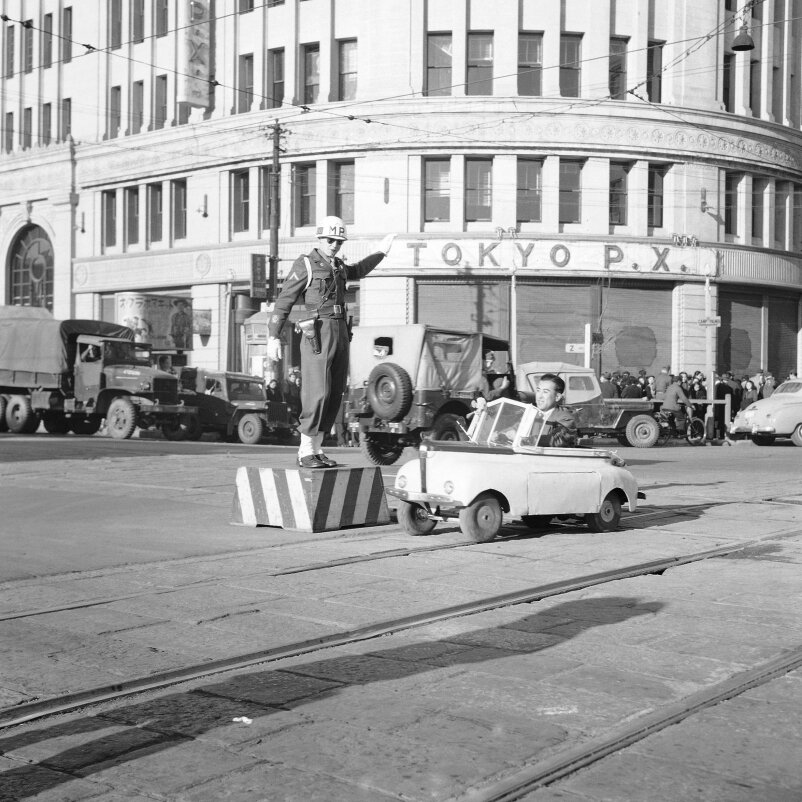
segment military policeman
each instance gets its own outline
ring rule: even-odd
[[[301,440],[298,455],[298,464],[304,468],[327,468],[338,464],[322,452],[323,438],[336,421],[347,379],[349,355],[349,338],[345,300],[346,282],[364,277],[379,264],[389,251],[395,235],[391,234],[383,239],[378,251],[354,264],[347,264],[336,255],[347,237],[345,224],[339,217],[327,216],[317,228],[318,247],[296,259],[284,283],[269,320],[267,355],[273,361],[281,360],[282,350],[281,333],[292,307],[302,299],[307,313],[307,319],[297,322],[304,335],[301,339],[301,410],[299,431]]]

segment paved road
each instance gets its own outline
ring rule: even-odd
[[[0,732],[0,799],[350,800],[485,798],[494,784],[566,754],[802,645],[800,450],[789,447],[619,449],[647,492],[647,502],[621,532],[590,536],[582,526],[565,524],[535,538],[513,525],[494,543],[409,554],[421,546],[459,544],[459,530],[441,525],[430,538],[410,538],[394,526],[313,536],[228,524],[235,468],[248,464],[291,465],[294,451],[279,447],[0,436],[0,619],[4,649],[0,699],[5,706],[339,632],[379,621],[661,557],[708,549],[746,537],[763,541],[744,553],[556,596],[534,604],[509,606],[181,685],[174,689]],[[702,712],[525,798],[535,800],[799,799],[802,791],[799,751],[802,676],[794,671]],[[336,451],[345,463],[362,464],[358,451]],[[378,551],[399,552],[374,560]]]

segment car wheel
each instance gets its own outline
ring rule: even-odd
[[[602,532],[613,531],[619,527],[621,512],[621,503],[619,497],[615,492],[611,492],[604,499],[598,512],[585,514],[584,519],[589,529],[594,532]]]
[[[460,530],[473,541],[479,543],[489,542],[493,540],[499,531],[502,523],[502,509],[499,501],[493,494],[485,493],[479,496],[468,506],[460,510],[459,516]]]
[[[541,531],[547,529],[554,516],[546,515],[524,515],[521,520],[526,527],[533,531]]]
[[[129,398],[125,397],[118,397],[113,400],[109,406],[106,416],[107,428],[111,437],[115,439],[129,439],[133,434],[136,427],[136,408]]]
[[[401,367],[393,363],[382,363],[374,367],[369,376],[366,391],[367,398],[374,413],[377,417],[391,421],[399,421],[406,415],[410,408],[412,399],[412,383],[408,373]]]
[[[240,419],[237,429],[238,436],[240,441],[245,444],[258,444],[262,438],[264,431],[264,424],[262,418],[254,414],[246,414]]]
[[[391,435],[383,435],[373,436],[366,434],[361,436],[359,444],[362,454],[373,464],[381,466],[390,465],[394,464],[400,457],[404,448],[397,438]]]
[[[42,422],[46,431],[50,434],[57,435],[66,435],[69,431],[69,422],[63,413],[52,411],[45,411],[42,416]]]
[[[397,511],[398,520],[407,534],[415,536],[429,535],[436,526],[436,522],[430,518],[425,508],[419,504],[402,501]]]
[[[791,440],[795,446],[802,447],[802,423],[799,423],[791,434]]]
[[[750,438],[754,444],[758,446],[770,446],[774,444],[775,440],[775,436],[771,435],[754,435]]]
[[[434,422],[431,431],[431,439],[442,441],[459,441],[465,439],[464,431],[466,422],[464,417],[450,413],[446,413],[437,417]]]
[[[89,436],[93,435],[100,429],[101,421],[100,417],[72,416],[69,420],[69,427],[72,432],[77,435]]]
[[[35,432],[39,424],[39,420],[32,408],[30,398],[26,396],[14,395],[9,398],[5,412],[5,417],[9,430],[15,433],[28,434]]]
[[[8,430],[8,424],[6,418],[6,412],[8,400],[6,396],[0,395],[0,432],[4,432]]]
[[[635,416],[628,421],[626,428],[626,436],[630,446],[638,448],[648,448],[654,446],[658,439],[660,432],[660,427],[657,421],[650,415],[642,414]]]
[[[705,424],[700,418],[690,418],[688,421],[685,435],[687,442],[694,446],[701,445],[705,439]]]

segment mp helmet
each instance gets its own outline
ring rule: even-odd
[[[334,216],[327,216],[318,224],[316,234],[317,238],[328,238],[343,241],[347,240],[347,233],[345,223],[341,218]]]

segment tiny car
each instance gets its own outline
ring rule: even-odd
[[[640,497],[637,482],[618,455],[603,449],[561,448],[539,445],[545,417],[535,406],[510,399],[499,399],[479,408],[474,415],[465,441],[428,441],[421,444],[419,458],[403,465],[397,475],[394,486],[386,492],[399,499],[398,520],[409,535],[423,535],[431,532],[439,520],[458,518],[462,532],[474,542],[490,542],[499,531],[504,517],[520,520],[532,530],[542,529],[556,516],[581,518],[591,531],[609,531],[618,528],[623,504],[634,512]]]
[[[773,444],[776,438],[790,438],[794,445],[802,447],[802,381],[794,379],[780,384],[769,398],[759,400],[738,413],[729,427],[729,437],[736,440],[750,438],[756,445],[764,446]]]

